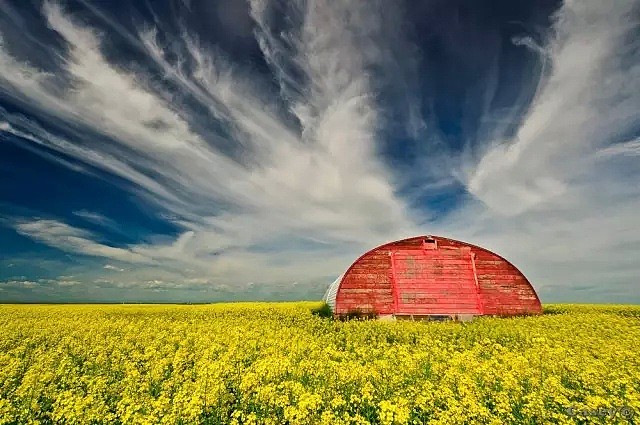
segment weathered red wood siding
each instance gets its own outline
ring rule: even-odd
[[[505,259],[485,249],[459,241],[433,236],[422,236],[383,245],[368,252],[354,262],[345,274],[337,291],[335,313],[342,314],[358,311],[372,312],[378,314],[417,315],[452,315],[456,314],[493,315],[541,314],[541,305],[535,291],[521,272]]]

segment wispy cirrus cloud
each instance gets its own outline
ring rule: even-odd
[[[617,143],[611,146],[609,146],[598,151],[596,154],[597,157],[603,157],[601,158],[620,156],[640,156],[640,138],[635,139],[624,142]]]
[[[167,291],[188,288],[219,288],[223,293],[258,292],[305,279],[295,290],[321,292],[323,284],[342,272],[362,251],[384,241],[424,233],[440,233],[494,248],[516,262],[547,294],[571,294],[571,288],[590,286],[598,297],[598,282],[609,281],[609,291],[623,293],[639,270],[633,260],[640,246],[635,214],[639,206],[637,148],[640,66],[637,32],[638,1],[624,0],[614,5],[596,1],[562,2],[543,41],[525,34],[511,41],[539,58],[540,79],[524,87],[517,104],[497,122],[490,107],[495,99],[499,68],[487,78],[487,93],[480,97],[482,132],[464,135],[464,148],[456,149],[440,139],[432,117],[426,116],[422,53],[410,39],[410,11],[381,2],[251,0],[248,5],[258,47],[270,75],[240,64],[189,30],[184,19],[176,18],[173,33],[155,21],[135,28],[124,26],[86,1],[86,10],[137,52],[138,62],[118,62],[108,53],[112,40],[59,2],[43,1],[40,14],[59,44],[51,47],[60,56],[56,71],[43,70],[20,55],[20,49],[0,40],[0,91],[32,114],[19,114],[0,107],[0,131],[54,161],[83,173],[101,172],[144,200],[149,209],[170,219],[180,230],[179,235],[114,246],[93,233],[60,219],[16,218],[11,225],[22,235],[67,252],[104,260],[103,266],[85,276],[94,285]],[[426,201],[419,205],[402,190],[411,185],[417,193],[445,193],[454,183],[465,196],[452,212],[440,213]],[[420,145],[409,167],[392,168],[383,154],[385,146],[408,139]],[[88,207],[72,214],[90,223],[114,230],[115,222]],[[18,9],[1,2],[0,9],[15,20]],[[178,14],[194,9],[188,1]],[[8,25],[0,32],[17,30]]]
[[[637,53],[638,41],[631,35],[637,32],[637,1],[625,1],[614,4],[605,4],[595,1],[565,2],[555,15],[553,34],[543,54],[550,58],[550,66],[513,140],[496,140],[472,169],[467,181],[469,190],[490,208],[500,214],[517,214],[566,194],[571,179],[583,173],[594,150],[620,140],[625,135],[638,130],[636,114],[640,99],[640,57]]]
[[[14,226],[17,232],[46,244],[60,249],[64,251],[86,255],[108,258],[131,263],[141,263],[150,262],[150,259],[140,254],[127,249],[118,248],[96,242],[96,236],[87,231],[73,227],[59,221],[47,219],[36,219],[34,220],[14,222]]]
[[[638,140],[628,137],[640,131],[637,113],[640,103],[640,65],[637,12],[640,5],[633,0],[614,3],[565,1],[555,15],[548,41],[540,53],[548,68],[538,83],[536,93],[512,138],[485,141],[483,154],[467,164],[465,183],[469,191],[480,204],[473,204],[453,214],[442,228],[466,238],[481,240],[500,251],[505,252],[539,283],[543,296],[570,301],[573,287],[590,283],[594,288],[590,299],[614,299],[619,302],[631,300],[625,297],[638,272],[635,261],[640,243],[640,229],[637,225],[636,211],[640,208],[640,165],[634,157]]]
[[[62,120],[76,127],[87,127],[113,143],[91,139],[80,142],[72,130],[62,137],[44,129],[34,120],[6,113],[7,130],[27,142],[46,147],[125,179],[178,218],[177,223],[186,230],[175,242],[115,248],[91,242],[91,234],[61,222],[25,221],[16,226],[18,231],[49,245],[78,253],[135,262],[162,259],[177,266],[183,264],[210,276],[233,281],[292,280],[304,270],[317,276],[329,274],[328,263],[338,270],[349,265],[345,250],[352,256],[368,244],[381,242],[394,235],[416,232],[409,211],[395,195],[388,172],[376,156],[377,118],[373,77],[366,77],[365,68],[383,61],[385,51],[375,52],[373,36],[358,36],[359,26],[341,28],[340,14],[349,11],[374,31],[383,18],[383,10],[345,2],[338,11],[328,4],[307,5],[299,24],[306,25],[297,42],[299,51],[295,60],[307,76],[299,79],[304,91],[295,103],[299,125],[268,100],[268,93],[256,89],[251,77],[231,66],[226,60],[185,33],[180,40],[179,59],[167,60],[167,49],[151,30],[140,31],[139,39],[149,60],[157,66],[164,78],[179,85],[185,93],[207,109],[211,120],[219,120],[229,135],[203,135],[193,130],[199,123],[189,122],[189,106],[167,103],[168,93],[145,75],[113,66],[101,53],[101,39],[92,29],[70,17],[58,3],[44,2],[42,11],[48,25],[66,44],[62,66],[71,89],[62,94],[55,91],[51,76],[0,50],[1,83],[21,101],[32,104],[52,120]],[[241,149],[238,157],[218,147],[222,137],[229,137]],[[342,44],[322,38],[338,29],[348,43]]]
[[[76,211],[73,211],[73,215],[81,218],[91,223],[95,224],[112,229],[117,229],[117,224],[112,220],[102,214],[86,210],[80,210]]]

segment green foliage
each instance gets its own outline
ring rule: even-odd
[[[340,320],[348,320],[359,319],[361,320],[374,319],[378,316],[374,311],[368,310],[358,309],[354,309],[345,314],[340,316]]]
[[[332,318],[333,314],[330,306],[325,302],[324,301],[321,305],[312,309],[312,313],[313,315],[325,318]]]

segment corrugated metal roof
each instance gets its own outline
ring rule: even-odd
[[[323,302],[324,301],[330,306],[332,311],[335,311],[336,298],[339,285],[344,275],[342,274],[329,286],[323,298]]]

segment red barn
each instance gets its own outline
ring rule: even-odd
[[[463,242],[436,236],[422,236],[388,243],[373,249],[360,257],[329,288],[324,299],[332,308],[334,314],[339,316],[357,313],[365,313],[379,315],[393,315],[397,317],[447,316],[464,320],[477,315],[496,315],[503,316],[542,313],[541,304],[534,289],[524,275],[511,263],[489,250]]]

